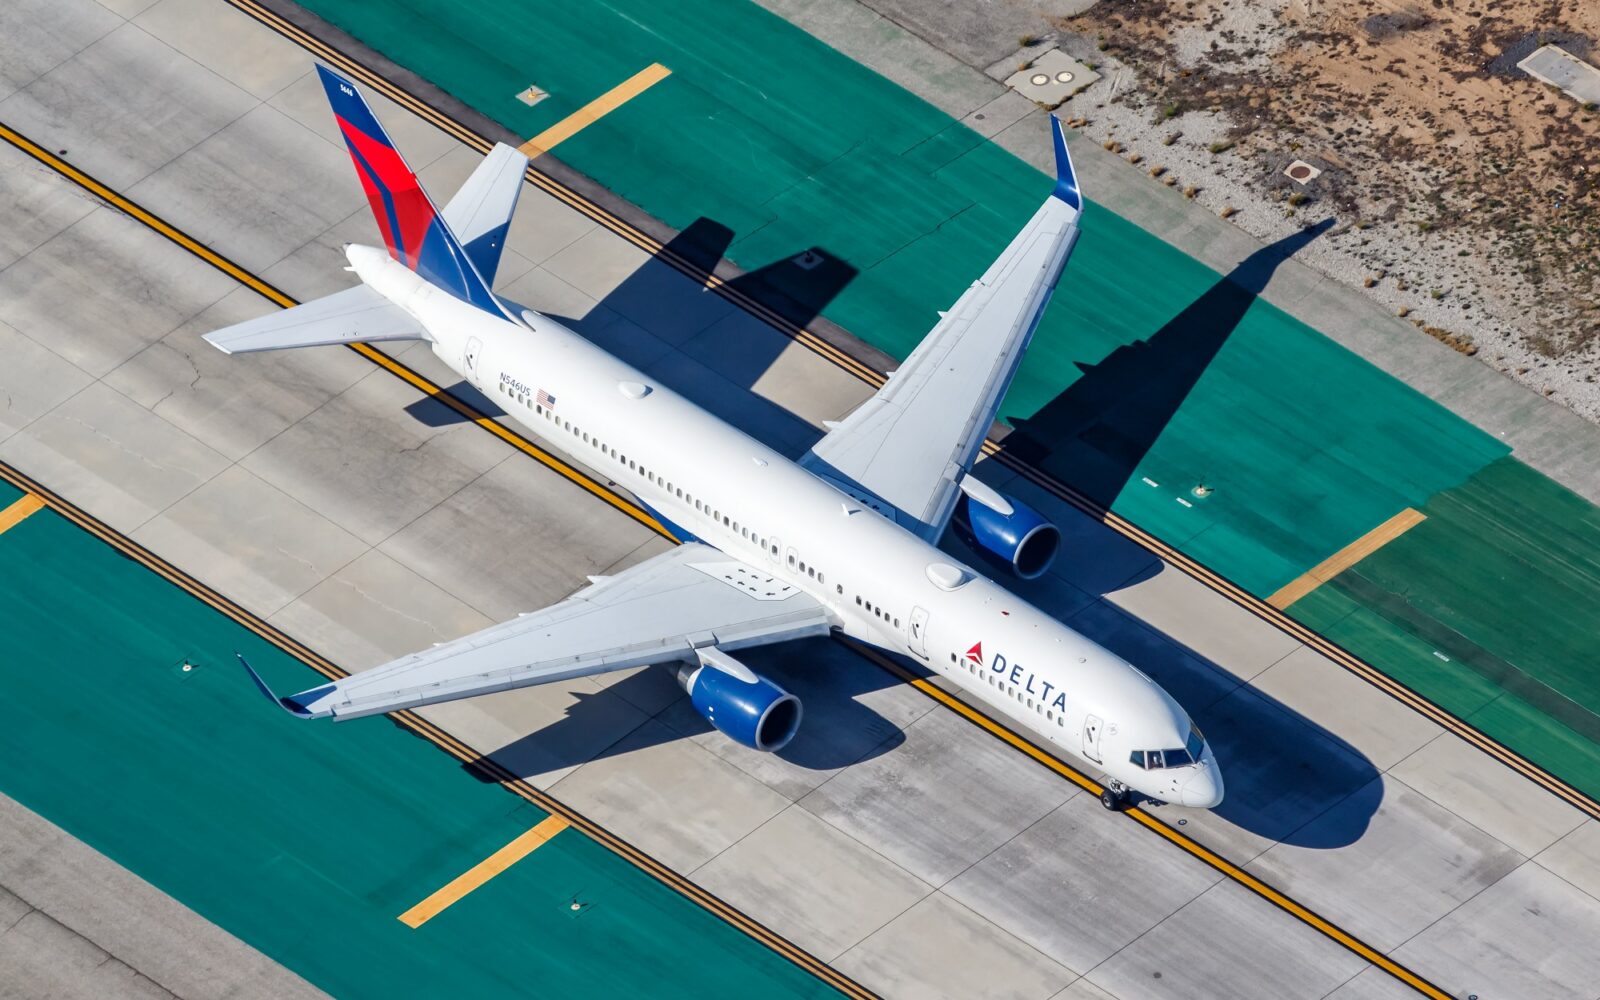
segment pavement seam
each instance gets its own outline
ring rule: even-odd
[[[25,91],[35,83],[59,69],[117,30],[123,24],[129,23],[129,19],[96,0],[96,4],[119,20],[121,24],[115,25],[102,34],[96,36],[37,74],[25,83],[18,85],[0,101],[2,103]]]
[[[1438,924],[1448,918],[1480,896],[1509,879],[1532,861],[1525,857],[1523,861],[1500,877],[1484,885],[1463,900],[1398,943],[1386,953],[1392,956],[1411,944]]]
[[[1402,777],[1387,771],[1382,774],[1385,779],[1399,784],[1412,793],[1443,811],[1484,836],[1515,854],[1525,862],[1533,860],[1538,854],[1552,847],[1583,825],[1584,819],[1581,818],[1578,824],[1557,837],[1538,851],[1530,855],[1508,843],[1503,839],[1463,816],[1448,806],[1409,783]]]
[[[187,55],[175,49],[164,40],[152,34],[132,19],[124,21],[124,28],[137,31],[171,53],[174,58],[194,66],[210,76],[217,84],[239,92],[259,106],[262,102],[243,89]],[[177,152],[138,178],[120,186],[120,190],[129,194],[140,184],[156,175],[183,156],[217,135],[249,113],[255,107],[252,106],[198,139],[186,149]],[[111,36],[109,32],[101,41]]]
[[[76,938],[85,942],[101,952],[104,958],[96,964],[96,968],[103,967],[107,961],[115,961],[142,977],[171,997],[183,1000],[183,995],[150,976],[142,972],[72,924],[60,919],[47,910],[36,905],[12,888],[6,888],[7,892],[29,907],[28,911],[7,927],[0,931],[0,935],[8,933],[28,917],[35,914]]]

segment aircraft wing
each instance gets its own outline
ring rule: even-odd
[[[304,718],[351,719],[560,680],[670,661],[693,662],[696,649],[714,645],[725,651],[828,632],[830,622],[823,606],[804,592],[709,547],[690,542],[611,577],[600,578],[565,601],[346,678],[281,698],[273,694],[253,669],[249,670],[261,690],[291,713]]]
[[[415,319],[369,286],[359,285],[299,305],[206,334],[203,339],[228,355],[278,349],[406,339],[426,339]]]
[[[832,428],[799,463],[880,510],[925,539],[936,541],[948,524],[960,492],[960,484],[973,464],[1078,236],[1082,201],[1059,120],[1052,119],[1058,180],[1054,192],[982,277],[973,283],[877,394]]]

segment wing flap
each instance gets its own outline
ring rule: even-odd
[[[301,717],[348,719],[650,664],[694,659],[694,649],[712,645],[732,649],[826,633],[831,624],[824,606],[797,589],[779,600],[761,599],[700,566],[727,562],[726,556],[702,545],[686,544],[613,577],[605,578],[561,603],[399,659],[373,669],[278,700]]]
[[[367,285],[358,286],[280,311],[206,334],[204,339],[228,355],[280,349],[391,340],[428,339],[415,319]]]

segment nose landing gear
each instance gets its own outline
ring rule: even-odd
[[[1128,790],[1126,785],[1117,779],[1108,779],[1100,795],[1100,801],[1103,807],[1109,811],[1120,811],[1128,806]]]

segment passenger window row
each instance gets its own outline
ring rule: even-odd
[[[860,595],[856,595],[855,600],[857,604],[887,623],[891,623],[894,628],[900,628],[900,619],[894,616],[883,608],[863,599]]]
[[[534,409],[537,414],[584,443],[591,445],[649,483],[658,486],[699,512],[707,514],[747,540],[776,556],[779,550],[776,542],[770,542],[755,532],[690,494],[617,451],[566,420],[557,417],[554,412],[524,393],[516,391],[504,383],[498,385],[500,392],[524,406]],[[807,573],[820,582],[824,580],[823,575],[812,567]],[[800,569],[807,570],[803,562]]]
[[[1013,697],[1032,711],[1061,727],[1065,726],[1065,717],[1046,707],[1045,702],[1041,700],[1037,702],[1033,699],[1026,696],[1026,692],[1007,681],[1002,677],[997,678],[994,672],[952,651],[949,655],[952,663],[964,667],[971,675],[983,677],[990,685]]]

